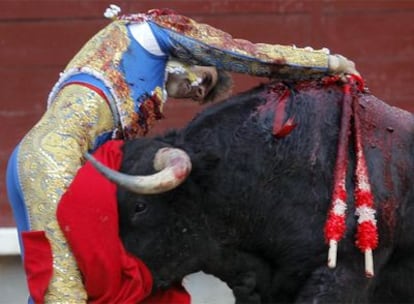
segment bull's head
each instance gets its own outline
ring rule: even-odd
[[[111,169],[98,162],[93,156],[87,154],[86,158],[106,177],[118,185],[117,195],[120,227],[120,236],[127,251],[140,258],[148,267],[153,274],[155,288],[167,287],[174,282],[178,282],[187,274],[200,270],[201,261],[207,253],[206,246],[200,246],[206,239],[205,232],[199,228],[201,224],[198,215],[200,211],[193,202],[195,195],[189,193],[185,187],[176,187],[186,180],[192,168],[190,158],[184,150],[159,145],[145,139],[141,139],[129,144],[134,145],[134,149],[126,143],[122,171],[127,173],[122,173]]]

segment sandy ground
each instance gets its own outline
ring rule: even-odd
[[[20,256],[0,256],[0,304],[20,304],[27,303],[28,293],[24,274],[21,262]]]

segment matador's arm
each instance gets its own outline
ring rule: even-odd
[[[198,23],[192,19],[167,10],[152,10],[145,14],[135,14],[122,16],[121,19],[133,22],[144,18],[150,25],[161,46],[169,53],[175,57],[189,63],[201,65],[211,65],[231,72],[242,73],[258,76],[282,79],[291,79],[295,80],[318,77],[328,74],[358,74],[353,62],[340,55],[330,55],[328,49],[314,50],[310,48],[298,48],[294,46],[288,46],[275,44],[255,43],[246,40],[233,38],[230,34],[215,28],[207,24]]]

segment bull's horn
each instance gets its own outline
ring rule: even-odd
[[[144,176],[136,176],[130,175],[113,170],[107,167],[98,161],[91,155],[87,153],[85,156],[97,170],[110,180],[120,186],[132,192],[139,194],[152,194],[161,193],[173,189],[182,183],[190,173],[191,169],[191,161],[187,153],[182,150],[174,148],[162,148],[157,151],[154,160],[154,170],[160,171],[152,175]]]

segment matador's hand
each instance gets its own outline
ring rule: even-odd
[[[333,54],[335,55],[329,55],[328,65],[329,67],[329,71],[333,74],[351,74],[360,76],[360,73],[356,70],[355,63],[352,61],[343,56],[338,54]]]

